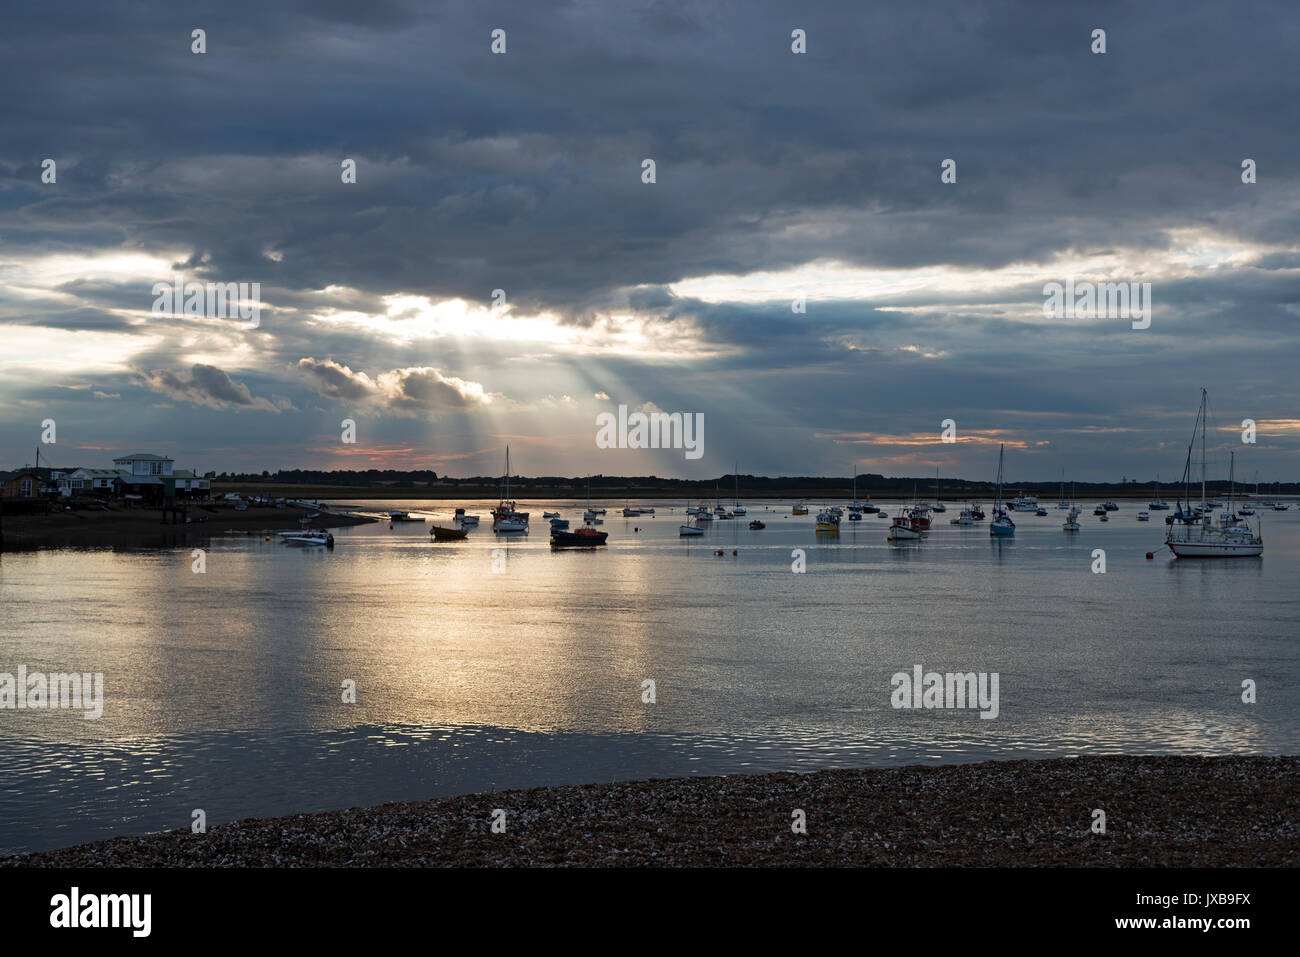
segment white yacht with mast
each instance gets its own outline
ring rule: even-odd
[[[493,531],[499,533],[527,533],[529,513],[517,511],[515,501],[510,498],[510,477],[509,446],[506,450],[505,471],[503,478],[501,498],[498,506],[492,510],[493,520]]]
[[[1004,508],[1002,494],[1004,449],[1004,445],[1000,445],[999,460],[993,515],[989,528],[991,537],[1005,537],[1014,536],[1015,530],[1015,525]]]
[[[1072,482],[1071,500],[1069,504],[1069,511],[1065,522],[1062,527],[1064,532],[1076,532],[1080,530],[1080,526],[1078,519],[1080,513],[1075,500],[1074,483]]]
[[[1166,539],[1166,544],[1177,558],[1246,557],[1261,557],[1263,550],[1263,536],[1255,533],[1244,518],[1222,521],[1216,526],[1210,522],[1210,513],[1203,503],[1200,521],[1195,523],[1184,520],[1171,522]],[[1205,501],[1207,391],[1203,388],[1196,425],[1201,439],[1201,500]],[[1175,520],[1183,516],[1182,501],[1191,477],[1192,455],[1196,441],[1195,429],[1188,451]]]

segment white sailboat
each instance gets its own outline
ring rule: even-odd
[[[847,519],[851,522],[856,522],[861,521],[863,512],[863,505],[857,501],[856,484],[856,461],[853,466],[852,484],[853,488],[852,500],[848,507],[849,514]]]
[[[738,462],[735,466],[737,471],[734,476],[735,484],[733,499],[733,506],[732,513],[734,517],[742,517],[747,515],[747,510],[739,504],[738,497]]]
[[[702,536],[705,532],[699,521],[700,511],[694,510],[688,504],[687,511],[688,515],[693,516],[684,524],[679,525],[679,537],[691,537]]]
[[[592,508],[591,499],[590,476],[588,477],[588,498],[586,510],[584,512],[584,523],[588,525],[597,525],[604,523],[598,516],[605,513],[605,509],[596,510]]]
[[[1071,500],[1069,504],[1069,510],[1066,521],[1062,524],[1063,531],[1070,532],[1076,532],[1080,530],[1080,525],[1077,519],[1081,513],[1075,501],[1074,488],[1073,482],[1072,484]]]
[[[1171,523],[1166,538],[1166,544],[1177,558],[1246,557],[1261,557],[1263,550],[1263,538],[1251,529],[1246,519],[1237,519],[1226,522],[1221,521],[1217,527],[1210,522],[1208,510],[1204,510],[1202,520],[1196,523],[1184,521]],[[1207,411],[1207,391],[1203,388],[1196,426],[1200,430],[1202,454],[1201,469],[1201,498],[1205,502],[1205,438]],[[1183,492],[1187,489],[1191,473],[1191,459],[1196,440],[1195,428],[1189,446],[1183,477]],[[1180,491],[1176,516],[1182,516],[1182,492]]]
[[[1004,443],[1000,448],[995,498],[993,510],[993,518],[990,524],[990,537],[1007,537],[1014,536],[1015,530],[1015,525],[1003,507],[1002,487],[1003,479]],[[1034,502],[1036,508],[1036,498]]]
[[[510,497],[510,476],[509,447],[507,446],[501,498],[497,507],[492,511],[493,519],[493,531],[501,534],[518,533],[528,533],[528,513],[517,511],[516,504]]]

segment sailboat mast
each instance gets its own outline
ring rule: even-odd
[[[995,512],[1001,511],[1002,493],[1003,465],[1004,445],[1000,445],[999,460],[995,497]]]
[[[1235,519],[1235,511],[1233,504],[1235,493],[1235,450],[1230,453],[1230,483],[1228,513]]]
[[[1201,417],[1202,457],[1201,469],[1202,475],[1202,506],[1206,501],[1206,415],[1207,393],[1203,387],[1202,392]]]

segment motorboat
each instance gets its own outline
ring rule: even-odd
[[[422,523],[426,520],[422,517],[412,517],[408,511],[395,510],[388,513],[390,522],[418,522]]]
[[[568,531],[560,529],[552,529],[550,544],[557,547],[593,547],[605,545],[608,536],[607,532],[597,530],[593,528],[584,527],[573,531]]]
[[[820,533],[837,534],[839,530],[839,525],[840,521],[839,516],[830,510],[823,510],[817,515],[816,524],[816,531]]]
[[[749,528],[752,530],[762,530],[767,526],[761,521],[756,519],[749,522]]]
[[[807,505],[803,503],[798,503],[792,507],[791,514],[797,516],[807,515],[809,513]]]
[[[334,535],[324,530],[301,529],[292,531],[282,531],[278,533],[281,541],[287,544],[293,544],[334,548]]]
[[[916,541],[922,539],[922,532],[914,527],[910,516],[906,508],[900,508],[899,514],[895,517],[890,526],[887,535],[887,541]]]
[[[1150,520],[1150,515],[1148,511],[1140,511],[1137,515],[1137,520],[1145,522]]]
[[[569,520],[557,517],[550,519],[550,526],[552,530],[566,530],[569,528],[570,524]]]
[[[927,505],[918,505],[906,510],[907,516],[913,528],[920,532],[925,532],[929,531],[932,525],[932,521],[929,515],[930,507]]]

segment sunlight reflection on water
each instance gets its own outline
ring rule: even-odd
[[[814,540],[809,521],[750,505],[769,527],[751,533],[744,522],[718,522],[700,541],[677,538],[680,512],[624,521],[610,503],[607,550],[552,553],[538,524],[527,539],[500,543],[485,525],[464,544],[433,546],[424,525],[339,529],[335,552],[295,550],[254,536],[211,539],[205,575],[192,574],[188,549],[11,553],[0,556],[0,669],[103,671],[106,685],[105,717],[87,722],[79,714],[0,711],[0,851],[54,846],[116,834],[188,826],[190,809],[205,807],[209,822],[510,787],[661,776],[1109,753],[1296,753],[1300,739],[1292,589],[1300,550],[1300,515],[1271,520],[1264,560],[1179,564],[1158,553],[1163,527],[1113,521],[1065,538],[1057,515],[1024,517],[1012,542],[989,542],[986,531],[941,527],[920,547],[887,545],[884,521],[844,530],[837,543]],[[938,671],[997,671],[1001,676],[1000,716],[984,722],[973,712],[896,711],[889,705],[890,676],[917,664]],[[1239,686],[1248,677],[1260,683],[1259,704],[1242,705]],[[1108,550],[1108,574],[1090,574],[1092,548]],[[791,550],[806,549],[807,573],[791,574]],[[491,573],[494,547],[506,549],[506,573]],[[343,680],[356,681],[357,704],[341,702]],[[642,704],[641,683],[655,680],[657,703]]]

